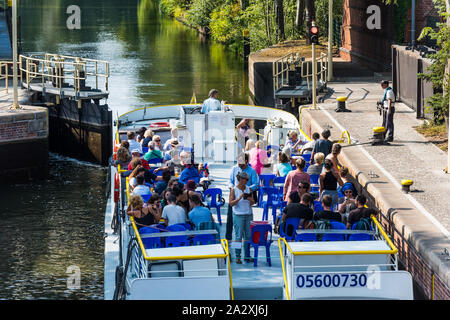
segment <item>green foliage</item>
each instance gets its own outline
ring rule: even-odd
[[[328,22],[329,16],[328,18],[329,13],[328,0],[319,0],[315,1],[316,13],[316,23],[319,28],[320,36],[328,37]],[[343,5],[342,0],[333,0],[333,19],[335,20],[342,21],[343,9]]]
[[[211,18],[211,14],[217,6],[221,5],[223,1],[219,0],[192,0],[191,5],[187,12],[186,17],[187,22],[191,25],[195,27],[209,27],[210,22]]]
[[[180,1],[178,0],[160,0],[160,9],[163,14],[170,16],[174,16],[175,12],[175,10],[179,7]]]
[[[394,11],[393,22],[395,30],[395,42],[398,44],[403,44],[405,35],[405,27],[407,22],[407,18],[406,18],[408,11],[411,6],[411,1],[409,0],[397,0],[395,4]]]
[[[450,28],[445,21],[448,15],[446,12],[445,0],[433,0],[437,9],[444,22],[442,22],[437,24],[437,29],[427,27],[422,30],[419,40],[429,36],[432,40],[436,40],[437,45],[440,49],[434,54],[429,54],[427,57],[433,60],[432,65],[427,69],[427,73],[421,74],[419,75],[421,78],[431,82],[434,88],[437,92],[428,99],[426,100],[427,108],[432,108],[434,116],[434,123],[441,123],[444,119],[444,117],[448,117],[449,110],[450,86],[450,82],[449,75],[446,71],[446,67],[450,56]]]
[[[243,43],[242,45],[243,37],[242,37],[241,14],[240,5],[237,3],[225,4],[213,10],[211,17],[209,26],[212,39],[223,43],[227,45],[232,49],[240,53],[242,52]]]

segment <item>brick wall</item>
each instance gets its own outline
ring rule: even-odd
[[[353,61],[364,65],[375,70],[385,70],[389,68],[391,57],[390,47],[395,37],[393,30],[393,11],[391,6],[387,6],[380,0],[344,0],[343,5],[343,20],[341,32],[342,46],[340,53],[341,57],[348,61]],[[367,20],[372,14],[367,14],[367,8],[372,5],[377,5],[380,9],[380,13],[381,28],[372,30],[367,27]]]
[[[31,139],[48,138],[48,115],[46,110],[26,110],[21,110],[17,111],[9,110],[3,110],[0,114],[0,144],[5,143],[10,143],[16,141],[23,141]]]
[[[427,24],[427,17],[431,16],[436,17],[438,16],[438,13],[435,7],[434,8],[433,0],[421,0],[416,2],[416,28],[415,26],[416,32],[416,40],[420,34],[422,30]],[[404,40],[408,45],[411,41],[411,9],[409,9],[406,17],[407,21],[405,28],[405,36]]]

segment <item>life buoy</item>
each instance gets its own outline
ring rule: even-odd
[[[150,127],[156,128],[165,127],[170,127],[170,123],[166,122],[154,122],[156,123],[152,123],[151,122]]]
[[[114,188],[114,202],[117,203],[119,202],[119,189],[120,183],[119,178],[120,180],[119,173],[116,173],[115,177]]]
[[[117,158],[117,151],[118,149],[116,144],[114,142],[113,155],[113,160],[116,160]]]

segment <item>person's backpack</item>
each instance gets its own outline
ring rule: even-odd
[[[361,218],[360,220],[355,223],[355,230],[372,230],[371,223],[369,218]]]

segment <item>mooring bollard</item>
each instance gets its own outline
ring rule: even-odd
[[[405,193],[409,193],[410,191],[410,187],[413,183],[413,180],[403,179],[405,180],[401,180],[402,190]]]

